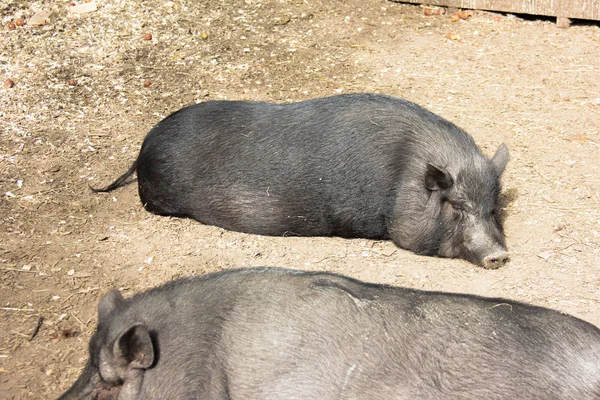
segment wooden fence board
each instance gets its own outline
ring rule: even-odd
[[[469,9],[478,9],[482,10],[506,12],[538,15],[553,16],[560,18],[571,18],[595,20],[600,20],[600,0],[430,0],[426,1],[412,0],[402,0],[402,2]]]

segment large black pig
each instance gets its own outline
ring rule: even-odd
[[[137,159],[130,169],[112,184],[96,191],[109,191],[121,186],[133,172],[137,171],[140,198],[146,209],[157,214],[190,217],[204,223],[238,231],[267,235],[335,236],[391,239],[399,246],[419,254],[463,258],[487,268],[498,268],[508,258],[501,223],[498,216],[499,179],[508,161],[508,148],[502,144],[491,160],[486,158],[469,135],[457,126],[411,102],[378,94],[349,94],[291,104],[275,104],[239,101],[212,101],[187,107],[162,120],[148,133]]]
[[[97,330],[89,343],[90,359],[78,380],[60,399],[108,399],[299,400],[356,400],[383,399],[406,400],[600,400],[600,330],[586,322],[552,310],[511,301],[458,294],[431,292],[365,283],[335,274],[296,271],[272,268],[228,270],[212,275],[175,281],[125,300],[117,290],[110,291],[99,303]]]

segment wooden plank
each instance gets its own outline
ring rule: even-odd
[[[412,0],[403,0],[402,2],[418,4],[424,4],[438,6],[453,7],[465,9],[474,9],[515,13],[552,16],[563,18],[572,18],[596,20],[600,20],[600,0],[430,0],[426,1]]]
[[[570,26],[571,22],[572,21],[568,18],[561,17],[557,17],[557,19],[556,23],[559,28],[567,28]]]

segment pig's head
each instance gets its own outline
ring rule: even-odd
[[[419,178],[399,192],[396,200],[393,223],[389,225],[391,238],[399,245],[420,254],[434,255],[453,258],[461,258],[490,269],[500,268],[508,258],[499,212],[500,179],[508,160],[508,149],[503,143],[491,159],[481,157],[473,158],[463,157],[459,154],[453,155],[455,159],[446,166],[427,163]]]
[[[82,373],[72,387],[59,398],[59,400],[76,399],[83,399],[106,400],[117,399],[121,400],[138,398],[145,370],[151,367],[155,360],[154,346],[148,329],[143,323],[135,323],[123,324],[118,315],[125,302],[119,291],[113,288],[101,300],[98,307],[98,327],[89,344],[89,353],[90,357]]]

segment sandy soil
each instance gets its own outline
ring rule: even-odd
[[[191,0],[157,1],[99,0],[95,11],[79,15],[69,12],[69,1],[0,0],[0,71],[3,83],[10,78],[15,86],[0,89],[0,399],[54,398],[71,384],[86,361],[86,344],[95,327],[97,299],[110,287],[120,287],[126,296],[174,278],[224,269],[264,265],[339,272],[368,281],[428,289],[501,296],[559,309],[600,325],[600,170],[600,57],[600,25],[582,22],[561,30],[551,20],[478,12],[470,19],[452,23],[448,15],[425,17],[421,7],[378,0],[327,1],[323,0]],[[134,184],[107,195],[91,194],[87,184],[107,184],[128,168],[151,126],[181,106],[214,99],[239,99],[288,102],[335,94],[361,91],[384,93],[415,101],[466,129],[490,156],[502,141],[510,147],[511,157],[504,179],[508,215],[505,226],[512,261],[500,270],[485,270],[464,261],[419,257],[395,247],[391,242],[329,238],[279,238],[236,233],[182,219],[153,216],[142,208]],[[53,10],[47,24],[35,27],[28,23],[37,9]],[[19,19],[25,23],[10,31],[8,24]],[[31,338],[41,320],[40,330]]]

